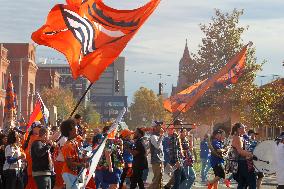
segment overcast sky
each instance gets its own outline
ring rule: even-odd
[[[240,9],[244,9],[244,14],[240,20],[240,25],[244,26],[249,25],[249,29],[243,36],[244,42],[253,41],[257,54],[257,59],[260,64],[264,59],[268,61],[263,70],[259,75],[267,75],[266,80],[272,80],[272,74],[280,75],[284,76],[284,70],[282,64],[284,60],[284,0],[197,0],[162,0],[157,9],[127,46],[122,55],[126,57],[126,67],[129,71],[126,72],[126,93],[130,98],[130,102],[134,92],[142,86],[150,88],[157,92],[159,81],[166,83],[165,90],[170,93],[170,89],[172,84],[176,85],[178,70],[178,64],[183,52],[186,37],[189,41],[188,45],[190,52],[195,53],[200,43],[203,36],[199,27],[200,23],[208,23],[213,15],[215,8],[230,12],[235,8]],[[64,0],[0,0],[0,42],[32,42],[30,38],[31,33],[44,24],[46,16],[51,8],[58,3],[64,3]],[[147,0],[103,0],[107,5],[119,9],[129,9],[136,8],[148,2]],[[44,47],[37,47],[37,57],[59,58],[63,59],[65,58],[55,51]],[[144,73],[163,73],[161,80],[158,75]]]

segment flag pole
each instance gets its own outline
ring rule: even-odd
[[[80,98],[72,112],[69,117],[70,118],[71,118],[77,109],[84,98],[85,97],[87,93],[90,89],[92,87],[93,83],[90,83],[88,87],[85,91],[81,98]]]

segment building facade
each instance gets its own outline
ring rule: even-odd
[[[60,75],[57,71],[53,70],[49,70],[39,69],[38,70],[36,74],[36,91],[39,92],[44,88],[59,88],[60,84],[59,86]]]
[[[2,45],[7,51],[7,58],[10,62],[8,68],[8,72],[10,72],[12,76],[13,83],[17,94],[18,100],[18,115],[22,114],[26,121],[29,117],[29,116],[33,110],[34,103],[35,97],[35,89],[36,83],[35,79],[36,73],[38,68],[35,62],[35,58],[36,50],[34,45],[27,43],[3,43]],[[7,80],[7,78],[4,79]]]
[[[0,128],[2,128],[4,113],[5,100],[6,94],[6,90],[8,71],[8,67],[10,63],[10,62],[8,59],[8,50],[2,45],[4,44],[0,44],[0,73],[1,77],[0,88]]]
[[[127,98],[125,95],[125,57],[118,57],[104,72],[100,77],[100,79],[94,83],[90,90],[87,94],[84,100],[84,105],[90,104],[92,106],[96,109],[96,111],[102,115],[102,121],[108,121],[117,114],[115,114],[115,110],[120,109],[123,107],[127,107]],[[56,71],[60,76],[59,83],[60,87],[63,87],[69,89],[73,92],[73,96],[78,100],[79,100],[89,85],[90,83],[86,78],[80,77],[75,81],[72,76],[71,71],[68,64],[55,64],[47,63],[43,62],[38,64],[39,70],[52,71]],[[119,90],[117,93],[115,90],[115,84],[116,80],[119,80]],[[113,111],[109,109],[113,106]],[[111,105],[106,105],[110,102]]]

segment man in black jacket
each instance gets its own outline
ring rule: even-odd
[[[133,155],[133,174],[130,179],[131,182],[130,189],[135,189],[138,183],[139,189],[144,189],[144,183],[142,178],[143,176],[143,170],[147,169],[148,167],[148,163],[146,155],[146,150],[143,144],[143,139],[144,133],[145,132],[138,128],[137,127],[134,137],[136,139],[135,142],[135,149],[129,149],[129,150]]]
[[[54,184],[53,185],[53,181],[54,169],[50,151],[51,146],[51,142],[49,140],[49,133],[47,129],[42,127],[39,131],[39,138],[35,141],[33,143],[31,147],[32,167],[32,175],[37,185],[38,189],[52,189]]]

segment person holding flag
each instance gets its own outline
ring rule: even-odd
[[[62,172],[62,177],[66,186],[66,189],[79,189],[79,185],[77,177],[80,169],[88,166],[88,164],[84,160],[79,157],[79,150],[78,143],[76,140],[77,135],[77,130],[76,123],[74,119],[69,119],[62,122],[60,128],[61,132],[63,136],[68,138],[67,142],[64,145],[61,150],[64,158],[64,162]]]

